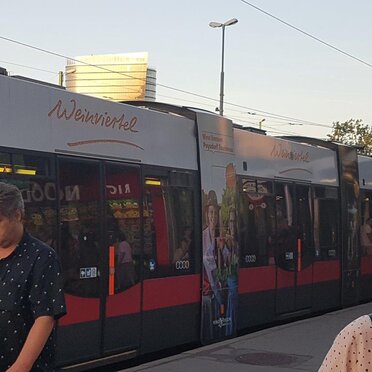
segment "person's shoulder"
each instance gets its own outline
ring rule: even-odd
[[[341,334],[346,334],[351,336],[357,333],[359,334],[361,328],[365,326],[370,326],[371,322],[371,318],[367,315],[363,315],[355,319],[346,325],[340,333]]]
[[[28,243],[34,248],[34,252],[39,256],[43,256],[52,258],[56,258],[56,252],[48,245],[44,242],[38,239],[30,234],[28,234]]]

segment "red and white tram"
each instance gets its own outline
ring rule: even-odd
[[[372,158],[357,156],[355,149],[308,138],[279,139],[234,125],[230,120],[205,111],[152,103],[120,104],[68,92],[63,89],[0,75],[0,180],[20,186],[26,203],[26,228],[35,236],[51,245],[58,253],[63,269],[68,313],[58,323],[58,362],[61,367],[81,364],[81,368],[104,361],[108,363],[175,346],[195,342],[209,343],[230,337],[249,327],[271,323],[277,320],[348,306],[372,299],[372,250],[361,246],[361,226],[372,214]]]

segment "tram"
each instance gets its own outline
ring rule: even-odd
[[[203,110],[146,102],[116,103],[70,92],[59,88],[0,74],[0,180],[16,184],[21,189],[26,205],[25,226],[30,233],[52,246],[58,253],[64,275],[67,315],[59,320],[57,330],[57,357],[60,368],[85,369],[180,345],[198,342],[206,344],[233,337],[242,330],[276,321],[353,305],[372,299],[372,248],[363,242],[369,233],[368,221],[372,214],[372,158],[358,155],[354,148],[309,138],[277,138],[268,136],[262,131],[242,127],[225,118]]]

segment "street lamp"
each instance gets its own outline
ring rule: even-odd
[[[260,120],[259,123],[259,128],[261,131],[262,127],[262,123],[267,120],[264,118]]]
[[[236,24],[238,21],[236,18],[232,18],[224,23],[216,22],[211,22],[210,21],[209,26],[213,28],[222,28],[222,60],[221,67],[220,88],[220,103],[219,112],[222,117],[223,115],[223,107],[224,87],[224,45],[225,31],[225,27],[228,26]]]

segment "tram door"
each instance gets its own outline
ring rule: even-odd
[[[62,157],[59,161],[59,188],[60,196],[59,217],[60,255],[64,278],[67,307],[67,315],[60,319],[58,333],[58,359],[60,363],[98,358],[114,352],[129,352],[138,348],[140,333],[140,288],[138,272],[140,252],[139,175],[139,168],[88,160],[77,160]]]
[[[105,239],[107,246],[106,267],[108,267],[108,281],[106,282],[105,313],[103,340],[104,353],[121,352],[135,353],[139,349],[140,335],[140,322],[141,286],[139,275],[141,252],[141,228],[140,197],[139,168],[134,166],[125,166],[115,163],[105,163]]]
[[[306,185],[298,185],[287,183],[276,183],[276,253],[277,275],[277,288],[276,305],[277,313],[281,314],[303,310],[311,307],[312,295],[312,284],[313,280],[312,275],[312,221],[312,199],[310,186]]]
[[[101,352],[101,331],[102,327],[101,316],[101,295],[103,287],[102,262],[104,253],[102,249],[101,208],[101,169],[99,161],[85,161],[68,158],[60,158],[58,163],[59,175],[59,246],[62,269],[65,285],[65,293],[67,309],[67,315],[59,320],[57,347],[57,358],[59,362],[64,363],[99,357]]]

